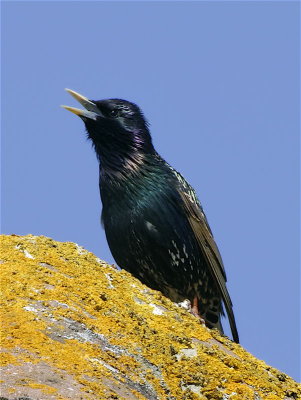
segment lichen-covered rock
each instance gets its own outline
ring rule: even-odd
[[[289,377],[250,355],[240,346],[200,325],[197,319],[165,298],[160,293],[149,289],[125,271],[120,271],[102,261],[76,244],[57,242],[46,237],[5,235],[1,237],[1,253],[0,257],[2,300],[1,311],[2,320],[1,329],[1,397],[10,400],[24,398],[35,400],[62,399],[148,399],[177,400],[181,399],[282,400],[295,400],[301,398],[300,386]]]

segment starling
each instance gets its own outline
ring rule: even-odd
[[[205,321],[207,327],[216,328],[222,333],[221,317],[226,309],[234,342],[239,341],[231,300],[226,285],[226,275],[221,257],[201,205],[193,189],[186,181],[181,174],[174,169],[158,154],[153,146],[148,123],[139,107],[133,103],[121,99],[91,100],[71,90],[66,89],[85,109],[62,106],[77,115],[84,121],[88,136],[91,140],[99,162],[99,183],[102,206],[102,221],[110,249],[117,264],[131,273],[149,287],[161,292],[175,302],[181,302],[186,299],[190,300],[192,313]]]

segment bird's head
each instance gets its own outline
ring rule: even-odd
[[[67,106],[61,106],[80,117],[85,124],[88,136],[92,141],[97,155],[103,166],[107,166],[114,169],[114,166],[119,169],[125,166],[134,166],[135,161],[139,164],[145,155],[154,152],[151,137],[148,128],[148,124],[142,112],[137,105],[128,101],[119,99],[91,100],[70,89],[66,89],[85,109],[80,109]]]

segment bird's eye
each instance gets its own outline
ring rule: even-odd
[[[112,117],[117,117],[119,115],[119,111],[116,109],[112,109],[109,114],[111,118]]]

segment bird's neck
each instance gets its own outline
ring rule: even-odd
[[[116,149],[106,148],[106,146],[102,145],[98,148],[95,146],[96,153],[100,164],[100,178],[105,182],[107,182],[113,185],[116,183],[118,186],[124,180],[126,180],[130,177],[139,175],[151,167],[154,163],[157,155],[151,143],[146,147],[140,147],[134,144],[129,146],[121,146]]]
[[[118,197],[122,198],[125,196],[134,199],[142,190],[156,191],[160,185],[164,186],[167,178],[168,180],[168,169],[167,165],[161,157],[155,152],[152,154],[142,154],[138,157],[128,158],[123,160],[123,164],[110,164],[105,162],[100,162],[100,189],[102,198],[110,199]]]
[[[130,176],[137,174],[143,166],[144,160],[145,158],[143,154],[137,152],[137,154],[114,154],[114,156],[107,157],[103,156],[99,158],[100,168],[100,176],[102,180],[112,184],[125,180]]]

